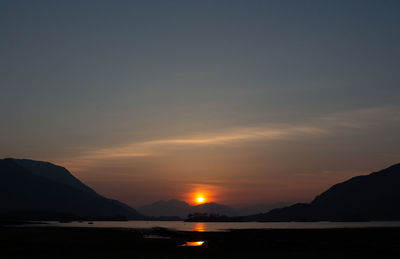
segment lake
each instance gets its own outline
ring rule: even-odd
[[[194,222],[172,221],[116,221],[70,222],[66,223],[47,221],[47,225],[42,224],[38,224],[38,226],[72,227],[83,227],[106,228],[120,228],[145,229],[157,227],[167,228],[172,230],[185,231],[214,232],[227,231],[231,229],[319,229],[342,228],[360,228],[383,227],[400,227],[400,221],[384,221],[362,222]],[[32,227],[36,225],[28,225]]]

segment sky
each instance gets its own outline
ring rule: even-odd
[[[20,1],[2,0],[0,8],[0,157],[27,158],[52,162],[67,168],[77,177],[101,194],[124,202],[135,207],[162,199],[174,198],[189,201],[194,193],[203,193],[209,201],[232,205],[283,202],[308,202],[331,185],[354,176],[382,169],[400,161],[400,15],[400,1],[380,1],[279,1],[235,0],[129,1],[118,0],[100,1],[75,0],[67,1]]]

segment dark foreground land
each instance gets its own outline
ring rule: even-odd
[[[299,230],[236,230],[228,232],[180,232],[163,229],[140,230],[114,229],[34,227],[5,227],[0,227],[0,258],[400,258],[400,228],[335,229]],[[187,241],[205,241],[204,245],[199,247],[185,247],[179,246]],[[149,235],[165,237],[163,238],[144,238]]]

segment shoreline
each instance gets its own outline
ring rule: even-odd
[[[260,257],[281,258],[400,258],[400,227],[354,228],[330,229],[250,229],[232,230],[225,232],[210,232],[176,231],[162,228],[142,229],[60,227],[48,226],[44,227],[24,226],[0,226],[0,248],[5,258],[166,258],[255,258]],[[203,245],[197,247],[181,246],[188,242],[204,241]]]

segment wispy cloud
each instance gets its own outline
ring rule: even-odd
[[[337,127],[352,128],[361,128],[370,126],[376,124],[380,124],[386,122],[395,122],[400,120],[400,107],[396,106],[385,106],[381,107],[376,107],[361,109],[354,110],[343,112],[333,113],[322,116],[316,119],[319,123],[324,124],[331,126]]]
[[[302,126],[298,126],[280,125],[282,126],[266,127],[252,127],[233,129],[211,133],[197,134],[188,135],[177,138],[161,138],[148,141],[134,142],[124,145],[108,148],[103,148],[86,152],[83,156],[85,158],[97,159],[104,158],[141,157],[162,155],[162,150],[183,147],[196,147],[216,145],[223,145],[241,142],[252,141],[261,141],[282,139],[302,135],[312,135],[325,133],[324,130],[316,127]]]
[[[268,141],[293,138],[298,137],[309,137],[319,135],[332,133],[339,128],[346,128],[365,127],[383,120],[399,121],[400,115],[400,110],[396,107],[381,107],[377,108],[373,108],[330,114],[309,120],[302,125],[285,124],[273,125],[266,125],[255,127],[251,127],[231,128],[214,132],[208,132],[192,134],[176,137],[166,137],[145,141],[135,141],[122,145],[92,150],[88,150],[79,157],[83,159],[129,158],[136,158],[162,155],[175,149],[180,148],[196,148],[204,146],[212,146],[232,144],[244,142],[259,141]]]

